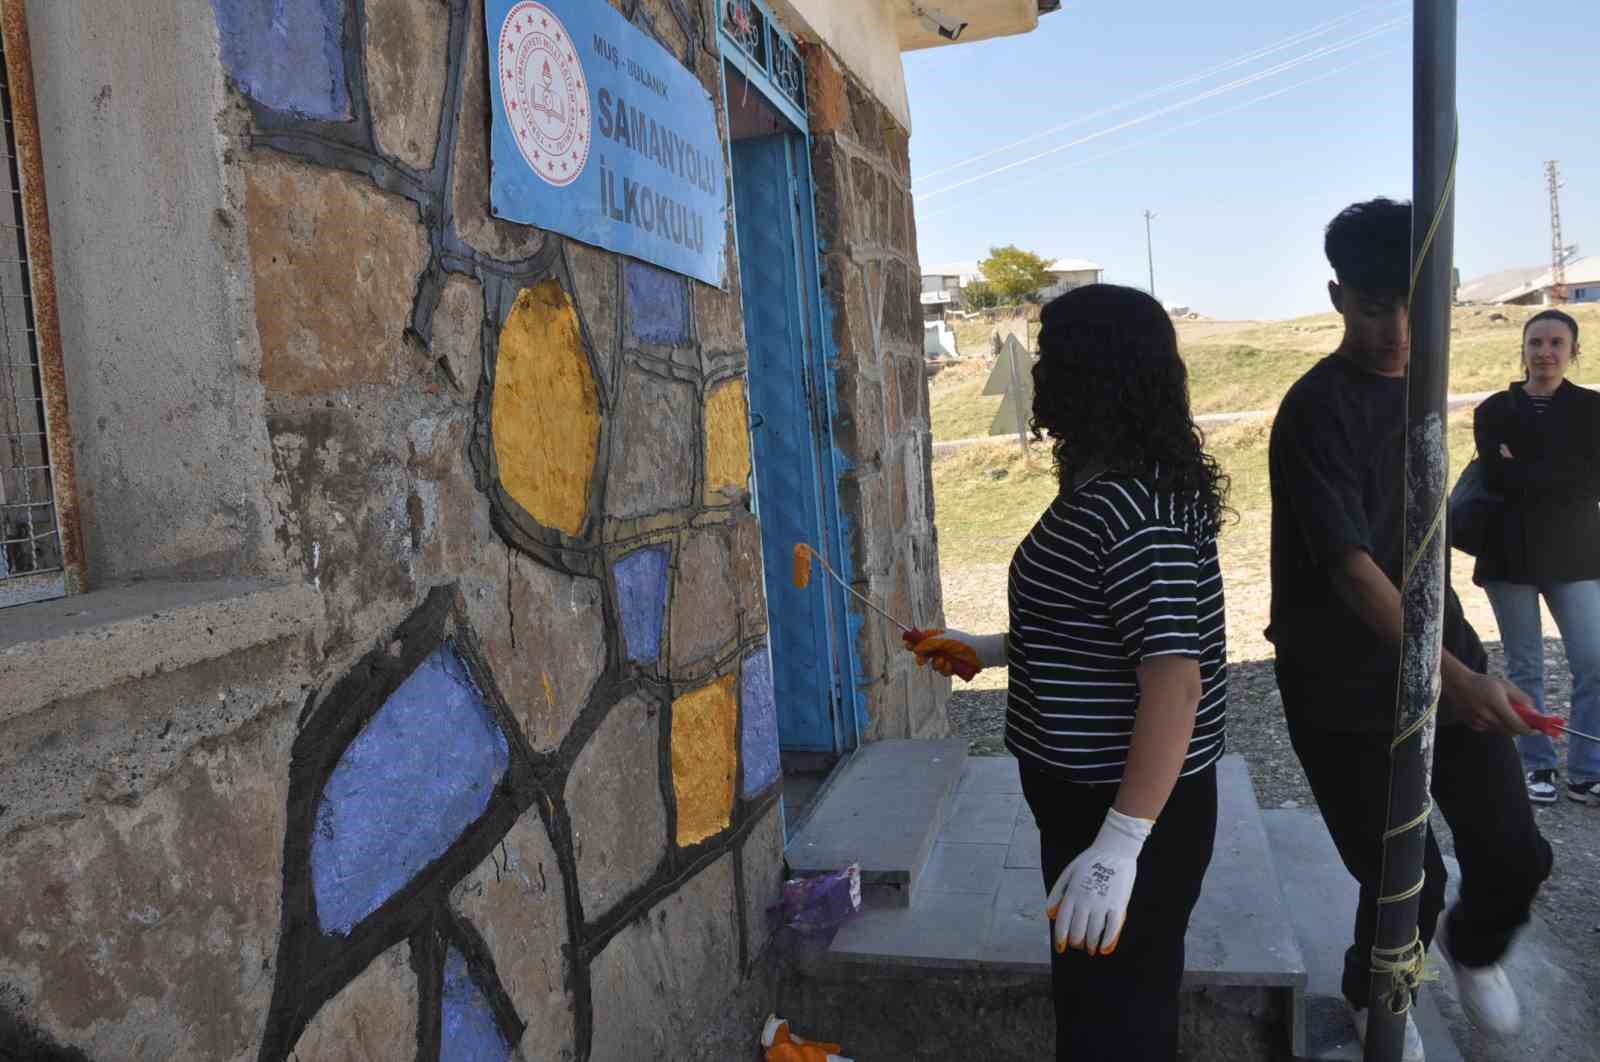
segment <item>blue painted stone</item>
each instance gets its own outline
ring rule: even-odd
[[[680,276],[631,259],[625,259],[627,297],[627,325],[630,336],[639,341],[663,345],[683,345],[690,341],[689,290],[686,281]]]
[[[504,1062],[510,1057],[512,1048],[499,1029],[488,1000],[471,976],[464,958],[458,950],[452,949],[447,956],[443,979],[441,1007],[442,1026],[439,1058],[441,1062]]]
[[[442,853],[483,813],[510,763],[509,744],[450,644],[434,652],[401,684],[344,751],[322,791],[311,846],[311,875],[319,922],[324,930],[345,935]]]
[[[658,658],[667,595],[669,554],[667,547],[648,547],[631,553],[616,562],[614,570],[628,659],[637,663],[651,663]]]
[[[771,663],[767,650],[763,648],[744,659],[742,671],[742,712],[741,757],[743,765],[743,796],[754,796],[775,781],[780,773],[778,730]]]
[[[222,58],[232,80],[259,103],[271,108],[317,119],[340,120],[351,116],[342,45],[345,0],[212,0],[220,33]]]

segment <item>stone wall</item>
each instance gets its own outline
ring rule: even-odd
[[[890,613],[920,627],[943,626],[943,614],[931,477],[932,447],[908,148],[908,133],[825,45],[806,47],[813,169],[825,298],[838,362],[836,385],[840,416],[835,442],[848,465],[841,488],[857,588],[887,603]],[[858,687],[868,690],[871,739],[945,736],[950,681],[918,667],[901,646],[900,631],[875,614],[858,614]]]
[[[164,125],[109,133],[122,173],[165,193],[129,223],[95,229],[95,212],[122,209],[117,175],[62,179],[50,203],[60,233],[70,373],[82,383],[98,575],[231,577],[204,584],[149,582],[0,616],[0,911],[0,1057],[233,1060],[676,1057],[736,995],[744,1013],[783,869],[775,726],[757,526],[750,512],[743,341],[736,281],[726,292],[489,215],[487,65],[479,0],[138,0],[29,3],[50,69],[35,60],[48,112],[44,153],[77,159],[100,134],[78,127],[97,104]],[[720,104],[720,67],[708,2],[637,0],[617,5],[694,71]],[[82,287],[96,249],[118,253],[106,292]],[[139,360],[119,365],[118,327],[140,331]],[[167,343],[174,400],[145,356]],[[163,301],[122,322],[113,317],[153,289]]]
[[[487,70],[481,0],[28,0],[93,592],[0,615],[0,1059],[187,1060],[717,1057],[774,993],[769,909],[783,876],[777,735],[758,526],[751,513],[744,337],[731,230],[727,291],[490,215]],[[808,51],[816,188],[841,416],[834,441],[847,466],[841,499],[858,587],[924,627],[942,619],[905,131],[824,47]],[[942,735],[948,683],[916,667],[876,616],[855,616],[870,738]],[[696,74],[723,110],[712,0],[613,0]]]

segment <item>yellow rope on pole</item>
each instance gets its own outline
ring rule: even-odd
[[[1438,706],[1438,698],[1434,698],[1427,709],[1414,724],[1392,741],[1391,751],[1398,749],[1401,744],[1422,729],[1436,714]]]
[[[1418,987],[1429,978],[1426,966],[1426,954],[1418,931],[1414,929],[1413,940],[1402,948],[1390,949],[1372,946],[1370,967],[1373,974],[1389,978],[1392,988],[1386,997],[1389,1008],[1397,1016],[1404,1015],[1413,1005]],[[1459,120],[1457,116],[1449,169],[1439,202],[1412,267],[1407,303],[1409,313],[1421,274],[1454,193],[1459,153]],[[1442,496],[1426,532],[1405,564],[1401,585],[1402,600],[1422,559],[1444,527],[1447,509],[1446,499]],[[1391,753],[1422,731],[1436,716],[1439,702],[1436,694],[1420,717],[1392,740]],[[1425,793],[1422,812],[1407,823],[1386,830],[1383,839],[1386,860],[1388,842],[1415,829],[1425,828],[1433,807],[1431,799]],[[1419,895],[1425,886],[1426,868],[1424,864],[1415,884],[1401,892],[1378,897],[1379,907],[1405,902]],[[1404,652],[1405,625],[1402,611],[1402,656]],[[1393,779],[1391,775],[1390,796],[1392,801]]]
[[[1418,551],[1413,555],[1403,575],[1402,586],[1410,582],[1416,566],[1425,552],[1427,547],[1444,526],[1447,510],[1447,500],[1441,497],[1441,501],[1430,524],[1429,529],[1419,547]]]
[[[1396,1015],[1404,1015],[1412,1005],[1417,991],[1423,983],[1434,980],[1436,976],[1427,968],[1426,955],[1419,934],[1415,933],[1408,945],[1395,949],[1373,948],[1371,970],[1375,974],[1392,978],[1396,988],[1386,997],[1390,1010]]]
[[[1418,827],[1422,825],[1430,816],[1434,805],[1430,799],[1425,802],[1423,810],[1416,818],[1405,824],[1392,828],[1386,832],[1383,839],[1387,841]]]

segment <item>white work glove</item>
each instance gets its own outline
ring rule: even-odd
[[[1047,915],[1054,921],[1053,940],[1058,953],[1069,947],[1086,951],[1092,956],[1113,953],[1121,936],[1135,881],[1138,857],[1154,826],[1154,821],[1125,815],[1110,808],[1094,842],[1064,869],[1047,897]]]

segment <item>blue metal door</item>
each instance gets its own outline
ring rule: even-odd
[[[824,449],[818,388],[818,366],[809,292],[813,252],[809,236],[810,206],[802,135],[786,132],[732,143],[737,237],[749,363],[748,377],[758,512],[762,526],[770,634],[781,749],[786,751],[839,752],[855,742],[840,732],[838,629],[833,589],[819,570],[810,589],[796,589],[790,577],[794,544],[803,541],[832,558],[835,539],[825,531],[833,497],[830,452]]]

